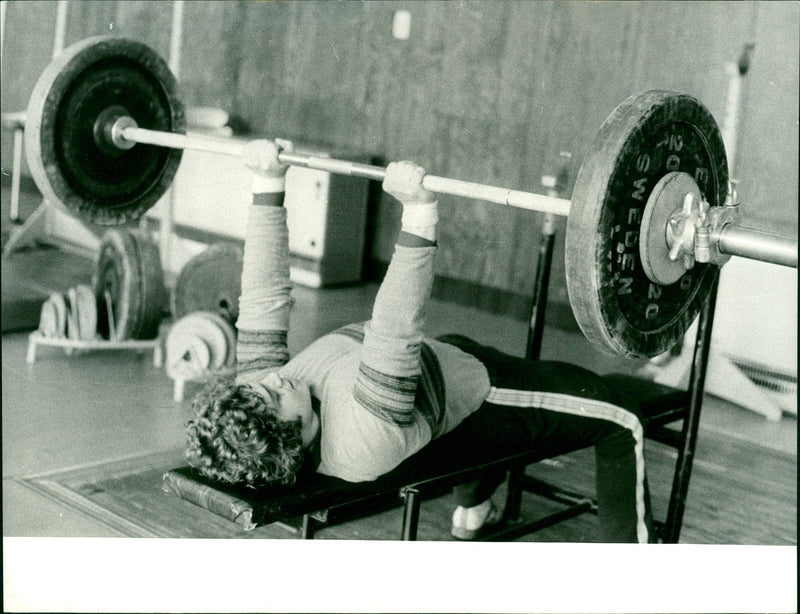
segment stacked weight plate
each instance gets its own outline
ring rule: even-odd
[[[218,243],[211,246],[187,262],[178,275],[171,298],[172,315],[175,322],[168,333],[165,345],[167,374],[175,380],[188,380],[201,378],[205,375],[232,367],[235,360],[236,337],[234,324],[238,315],[238,302],[241,291],[242,250],[239,246],[228,243]]]
[[[91,340],[97,338],[97,306],[94,291],[88,285],[80,285],[68,289],[67,296],[70,308],[68,313],[67,324],[67,338],[75,340]]]
[[[217,313],[234,323],[238,315],[238,302],[241,291],[241,282],[243,251],[239,246],[229,243],[218,243],[212,245],[186,263],[182,268],[176,280],[171,299],[172,316],[176,320],[195,311],[207,311]]]
[[[102,338],[117,341],[132,339],[152,339],[157,336],[167,297],[158,247],[141,229],[118,229],[107,230],[103,236],[95,265],[93,284],[97,307],[97,329]]]
[[[167,375],[176,380],[187,380],[198,379],[209,373],[218,372],[228,367],[232,367],[235,359],[236,336],[233,326],[228,320],[216,313],[205,311],[198,311],[184,316],[177,320],[170,329],[165,342]]]
[[[64,338],[66,334],[67,306],[66,301],[63,294],[57,293],[51,293],[42,305],[38,330],[43,337],[50,338]]]
[[[93,290],[87,285],[79,285],[69,289],[66,294],[52,293],[42,306],[38,331],[44,338],[52,338],[76,340],[93,340],[97,338],[97,306]]]

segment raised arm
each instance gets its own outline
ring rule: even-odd
[[[402,426],[413,424],[414,401],[420,372],[420,355],[426,308],[432,286],[435,249],[435,230],[438,217],[435,196],[422,187],[423,169],[409,162],[399,162],[388,165],[383,187],[385,191],[399,200],[403,204],[402,224],[393,256],[374,303],[372,318],[366,326],[361,365],[354,391],[355,400],[378,417]]]
[[[239,302],[237,353],[237,374],[240,381],[263,375],[265,371],[280,367],[288,361],[287,336],[293,299],[290,295],[288,229],[284,204],[286,166],[279,163],[277,156],[281,149],[291,149],[291,142],[258,140],[250,143],[244,149],[242,161],[252,172],[252,201],[249,208],[243,260],[242,293]]]

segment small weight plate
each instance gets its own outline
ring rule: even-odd
[[[50,338],[56,337],[58,328],[58,318],[54,304],[47,298],[43,303],[41,308],[38,329],[38,331],[43,337]]]
[[[206,311],[218,313],[234,324],[238,316],[238,302],[241,291],[241,280],[243,252],[239,246],[229,243],[218,243],[210,246],[205,250],[188,261],[182,268],[176,280],[171,299],[172,316],[176,319],[197,311]]]
[[[70,302],[74,316],[75,323],[77,326],[77,338],[84,340],[91,340],[96,338],[97,334],[97,306],[95,294],[91,287],[85,284],[81,284],[69,289]]]
[[[211,353],[210,368],[215,370],[222,368],[226,364],[228,352],[228,340],[224,331],[220,328],[216,322],[210,319],[206,313],[202,312],[187,315],[183,319],[186,325],[194,329],[209,347]]]
[[[211,359],[211,352],[208,346],[202,338],[196,335],[181,333],[174,333],[170,331],[165,344],[167,360],[166,369],[168,376],[174,379],[190,380],[199,377],[208,371]]]
[[[80,340],[80,332],[78,320],[78,313],[77,298],[74,293],[74,289],[70,288],[64,296],[66,307],[66,337],[71,340]]]
[[[136,250],[141,274],[138,279],[138,291],[141,297],[135,319],[137,325],[132,328],[131,339],[152,339],[158,335],[160,323],[166,307],[168,298],[158,245],[142,229],[135,229],[130,231]]]
[[[166,294],[157,246],[139,230],[111,229],[104,233],[94,268],[93,285],[97,308],[97,330],[102,337],[115,340],[136,339],[151,339],[157,336]],[[111,298],[110,314],[104,297],[107,291]]]
[[[51,338],[64,338],[66,335],[67,307],[65,299],[63,295],[59,293],[51,293],[42,305],[38,330],[44,337]]]
[[[666,238],[670,217],[677,211],[681,211],[687,194],[691,194],[693,201],[699,207],[701,196],[698,186],[687,173],[673,172],[662,177],[651,192],[644,210],[640,230],[639,253],[643,269],[650,280],[662,285],[671,285],[680,279],[686,271],[683,257],[679,255],[674,261],[669,258],[670,247]]]
[[[587,338],[604,352],[636,358],[651,357],[662,353],[680,340],[697,315],[718,274],[718,266],[696,264],[671,285],[660,285],[650,280],[642,266],[639,247],[641,225],[645,206],[652,191],[664,175],[676,171],[689,173],[711,206],[723,205],[727,194],[728,173],[725,150],[719,129],[712,115],[698,100],[686,95],[664,91],[651,91],[629,97],[604,122],[585,158],[577,176],[568,220],[565,251],[567,283],[571,304],[577,321]]]
[[[141,300],[134,290],[138,285],[134,278],[140,275],[137,253],[131,234],[125,229],[113,229],[105,232],[102,238],[94,269],[93,283],[98,309],[98,332],[104,338],[117,341],[131,338],[131,302]],[[106,301],[106,292],[112,301],[109,306]],[[137,311],[139,306],[133,305],[133,312]]]
[[[226,343],[225,358],[223,362],[223,366],[234,366],[236,355],[236,343],[237,339],[235,327],[227,318],[217,313],[209,312],[202,312],[204,316],[208,319],[225,334]]]
[[[176,82],[167,65],[154,51],[141,42],[113,36],[99,36],[85,39],[67,48],[47,66],[34,87],[26,112],[25,146],[31,173],[37,185],[48,200],[93,223],[104,225],[120,225],[136,220],[162,196],[173,180],[182,155],[182,150],[146,145],[137,145],[127,151],[110,146],[103,137],[103,119],[111,108],[120,109],[135,120],[139,127],[168,132],[183,132],[185,128],[184,110],[175,93]]]
[[[202,313],[196,312],[182,317],[174,323],[168,334],[168,338],[179,340],[183,337],[196,337],[201,339],[209,349],[209,356],[208,368],[213,371],[225,367],[227,356],[227,346],[228,342],[224,331]]]

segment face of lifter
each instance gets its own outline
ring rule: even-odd
[[[276,408],[276,417],[282,421],[292,421],[299,417],[302,422],[302,438],[304,447],[309,447],[313,442],[320,427],[319,418],[312,408],[310,389],[306,383],[298,380],[280,377],[278,373],[274,371],[268,374],[257,384],[253,386],[256,391],[263,396],[270,405]]]

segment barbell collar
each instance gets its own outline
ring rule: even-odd
[[[732,255],[784,266],[798,268],[798,241],[796,237],[790,237],[775,235],[764,231],[728,224],[719,231],[718,248],[721,253]]]
[[[569,215],[570,200],[431,175],[425,175],[422,184],[424,188],[436,193],[458,196],[563,216]],[[238,157],[243,154],[244,144],[240,142],[204,136],[196,136],[143,129],[130,124],[130,118],[118,118],[112,130],[112,140],[116,143],[134,142],[178,149],[188,149],[211,152]],[[286,164],[379,181],[383,181],[387,170],[382,167],[293,152],[281,152],[278,156],[279,161]]]
[[[135,121],[132,117],[125,115],[115,117],[110,129],[107,131],[102,127],[103,114],[115,110],[112,108],[101,113],[94,131],[96,140],[100,146],[109,142],[112,146],[122,150],[132,149],[136,145],[135,141],[125,138],[124,133],[125,129],[138,127]]]

